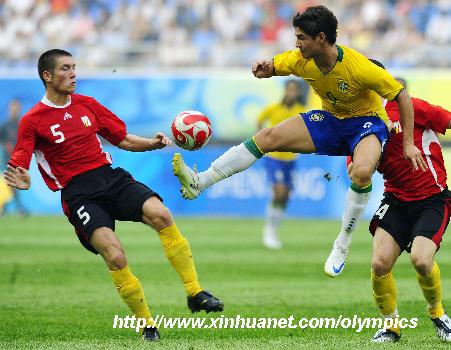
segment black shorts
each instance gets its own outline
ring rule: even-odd
[[[421,200],[413,201],[401,201],[389,193],[385,193],[383,199],[379,208],[374,215],[370,223],[369,232],[374,236],[377,227],[380,227],[386,231],[393,237],[400,247],[401,251],[405,250],[410,253],[411,245],[415,237],[422,236],[431,239],[439,249],[442,238],[450,220],[451,202],[451,192],[446,188],[444,191]]]
[[[121,168],[112,168],[108,165],[82,173],[74,177],[65,188],[61,190],[61,198],[63,210],[70,222],[75,227],[75,231],[83,246],[91,252],[98,254],[95,248],[89,243],[91,236],[95,229],[102,227],[108,227],[115,231],[115,220],[142,222],[142,210],[144,202],[151,197],[155,196],[162,201],[161,197],[145,185],[133,179],[130,173]]]

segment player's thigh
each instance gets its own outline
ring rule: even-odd
[[[411,214],[414,224],[412,228],[412,234],[413,238],[418,237],[424,237],[430,239],[435,245],[437,249],[438,249],[448,226],[450,219],[450,209],[451,205],[450,192],[446,189],[440,193],[419,201],[412,202],[411,206],[412,206]]]
[[[70,203],[68,204],[63,201],[63,209],[70,222],[74,227],[77,235],[82,245],[88,250],[96,254],[100,253],[91,243],[92,236],[95,231],[100,228],[107,228],[113,232],[115,228],[115,222],[106,209],[98,203],[83,202],[83,201]]]
[[[391,197],[389,195],[385,195],[379,207],[375,213],[370,223],[369,231],[373,236],[373,260],[372,265],[373,269],[390,271],[400,253],[407,248],[410,242],[410,237],[409,224],[403,216],[403,207]]]
[[[263,129],[255,135],[255,140],[260,149],[265,153],[273,151],[286,151],[298,153],[314,153],[316,149],[306,125],[302,117],[297,116],[286,120],[279,124],[273,127]]]
[[[374,172],[379,161],[381,154],[382,150],[382,146],[379,140],[376,135],[370,134],[359,141],[354,150],[352,161],[352,168],[350,172],[351,178],[356,176],[363,177],[363,176],[370,177]]]
[[[122,169],[117,168],[121,175],[120,181],[121,187],[120,191],[111,195],[111,199],[113,203],[112,212],[113,217],[118,220],[125,221],[143,222],[144,205],[150,198],[154,202],[161,205],[162,199],[157,193],[144,184],[133,179],[129,173]]]
[[[376,275],[382,275],[388,273],[392,268],[400,254],[401,250],[398,244],[391,234],[379,226],[376,230],[373,241],[373,248],[372,269]]]

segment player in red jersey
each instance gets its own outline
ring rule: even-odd
[[[400,339],[400,327],[398,316],[395,281],[391,271],[400,254],[405,250],[411,254],[411,261],[417,272],[417,279],[427,303],[427,311],[436,329],[438,337],[443,341],[451,342],[451,320],[444,311],[442,304],[442,292],[440,270],[434,258],[450,219],[451,203],[451,195],[446,184],[447,175],[439,141],[435,133],[445,134],[446,130],[451,128],[451,112],[422,100],[411,97],[414,108],[414,143],[420,150],[428,166],[427,171],[413,171],[411,164],[405,161],[402,152],[402,130],[397,106],[390,102],[385,106],[392,124],[391,135],[377,170],[383,174],[385,182],[384,197],[370,224],[370,232],[374,236],[373,245],[372,272],[371,276],[374,299],[382,315],[390,321],[391,326],[379,330],[373,338],[373,342],[394,342]],[[399,79],[400,83],[405,83],[404,79]]]
[[[75,62],[70,53],[64,50],[54,49],[42,54],[38,62],[39,75],[45,86],[45,97],[24,115],[20,123],[17,142],[4,175],[6,182],[14,188],[25,190],[29,188],[31,183],[28,168],[34,151],[39,169],[48,187],[54,191],[60,190],[63,209],[84,247],[94,253],[103,256],[120,296],[136,316],[147,320],[141,336],[146,340],[159,340],[159,334],[151,317],[140,282],[131,272],[122,246],[115,233],[115,220],[143,222],[157,231],[167,257],[181,278],[188,296],[188,307],[193,311],[222,311],[223,305],[221,301],[202,289],[199,284],[189,245],[176,226],[169,210],[162,203],[161,197],[145,185],[137,181],[125,170],[111,167],[112,159],[102,148],[98,134],[120,149],[140,152],[161,149],[172,143],[163,133],[157,133],[153,139],[139,137],[128,133],[123,121],[91,97],[74,94],[76,83]]]
[[[425,171],[414,171],[410,163],[403,158],[402,132],[398,107],[388,102],[386,108],[391,124],[391,135],[379,164],[378,171],[383,174],[385,182],[384,198],[379,208],[374,215],[370,225],[370,232],[374,236],[373,245],[372,271],[371,278],[374,298],[381,314],[386,318],[387,327],[378,330],[373,339],[374,342],[395,342],[399,340],[401,324],[398,315],[396,300],[396,287],[392,272],[392,269],[400,254],[405,250],[411,253],[411,261],[417,272],[417,279],[427,302],[427,311],[436,329],[438,337],[443,341],[451,342],[451,321],[443,309],[440,270],[434,258],[449,222],[451,209],[451,199],[450,192],[446,186],[446,171],[439,141],[435,133],[444,133],[451,128],[451,113],[441,107],[432,105],[418,98],[412,98],[414,110],[414,143],[419,148],[428,167]],[[348,157],[348,172],[352,167],[352,159]],[[396,79],[406,88],[405,79]],[[372,60],[376,64],[384,68],[379,62]]]
[[[349,189],[346,198],[341,223],[341,229],[339,234],[334,242],[332,250],[325,263],[324,270],[328,276],[333,277],[340,275],[343,271],[351,243],[353,231],[356,229],[358,222],[365,209],[367,202],[355,196],[355,193]],[[399,147],[403,148],[403,143],[398,140],[395,151],[390,151],[394,146],[388,147],[388,152],[391,152],[390,159],[390,164],[378,169],[378,170],[386,175],[395,176],[397,181],[394,184],[396,193],[400,192],[409,192],[412,186],[410,182],[417,181],[421,182],[420,188],[433,188],[435,181],[431,182],[433,174],[431,168],[425,171],[417,170],[413,171],[405,162],[401,161],[400,157],[398,153]],[[385,108],[390,120],[400,128],[400,115],[398,109],[391,103],[385,104]],[[423,147],[423,144],[419,135],[424,129],[422,124],[415,120],[417,129],[414,136],[415,145]],[[422,113],[429,108],[419,103],[420,99],[411,99],[415,106],[415,112]],[[424,157],[425,151],[422,151],[422,160],[430,167],[432,165],[431,161],[436,162],[435,158]],[[392,165],[398,161],[405,166],[405,170],[401,172]],[[382,64],[376,60],[370,59],[377,66],[384,68]],[[386,183],[389,192],[393,191],[393,185]],[[435,108],[426,113],[438,113]],[[443,175],[438,168],[439,173],[438,176],[443,178]],[[399,197],[403,200],[410,197]],[[351,166],[348,170],[349,174],[352,168]],[[436,193],[430,190],[429,194]],[[402,79],[400,83],[406,83]],[[438,145],[432,145],[433,148]]]

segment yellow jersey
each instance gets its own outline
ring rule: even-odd
[[[274,126],[285,120],[298,115],[301,113],[306,112],[306,108],[302,104],[296,103],[289,107],[281,103],[275,103],[266,107],[260,114],[258,118],[258,124],[265,124],[270,127]],[[266,155],[279,160],[288,161],[296,160],[297,154],[289,152],[271,152]]]
[[[387,71],[374,64],[357,51],[346,47],[337,45],[338,53],[337,62],[331,71],[325,74],[318,68],[313,58],[305,59],[299,50],[293,50],[274,56],[274,64],[276,75],[294,75],[302,78],[311,86],[322,102],[322,109],[327,111],[339,118],[346,118],[362,116],[376,116],[383,119],[387,124],[388,118],[379,96],[391,101],[396,97],[403,88]]]

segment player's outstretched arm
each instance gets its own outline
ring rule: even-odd
[[[263,61],[258,61],[253,64],[252,67],[252,72],[255,77],[260,79],[263,78],[269,78],[275,75],[275,70],[273,60],[261,60]]]
[[[29,175],[28,170],[21,167],[17,167],[15,168],[10,165],[7,165],[7,169],[4,172],[4,177],[6,184],[12,187],[22,190],[28,190],[31,184],[31,180]]]
[[[404,88],[398,95],[396,99],[399,107],[400,116],[403,132],[403,137],[404,157],[409,160],[412,164],[415,170],[421,169],[422,171],[427,169],[426,163],[422,157],[421,152],[415,145],[413,139],[414,117],[414,111],[410,95],[408,93]]]
[[[163,148],[172,144],[172,141],[166,136],[162,133],[158,132],[153,138],[145,138],[141,137],[131,134],[127,134],[125,138],[117,146],[120,148],[128,151],[137,152],[149,151]]]

